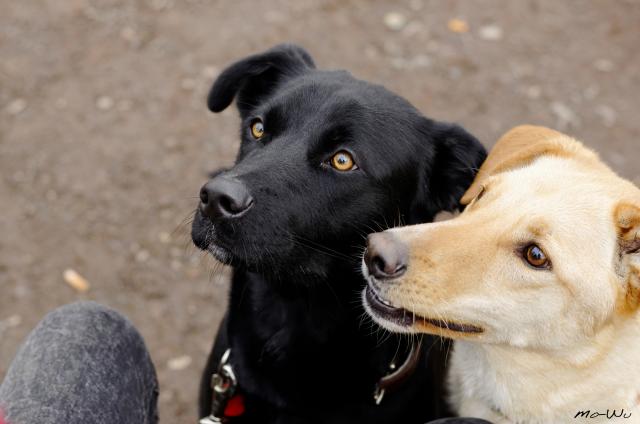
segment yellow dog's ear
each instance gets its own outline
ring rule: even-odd
[[[614,214],[618,229],[618,233],[623,254],[640,253],[640,202],[636,204],[629,202],[621,202],[616,208]]]
[[[614,211],[614,217],[618,232],[618,237],[620,249],[620,257],[622,261],[621,270],[626,279],[626,307],[633,311],[637,310],[640,305],[640,200],[636,203],[621,202]]]
[[[576,143],[567,136],[559,132],[541,126],[524,125],[513,128],[498,140],[480,169],[474,181],[461,200],[462,205],[468,204],[479,195],[483,188],[484,182],[489,176],[521,166],[525,165],[540,156],[548,154],[568,154],[574,149],[568,148],[567,142]]]

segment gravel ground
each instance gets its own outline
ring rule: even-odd
[[[0,380],[24,336],[49,309],[75,300],[93,299],[116,308],[129,316],[144,335],[158,369],[161,385],[160,412],[164,423],[195,423],[196,389],[200,371],[225,304],[228,272],[190,247],[187,222],[208,169],[232,163],[237,145],[237,117],[233,109],[214,116],[206,110],[204,98],[213,79],[227,63],[285,40],[306,45],[320,67],[349,69],[358,77],[386,85],[435,118],[459,122],[490,146],[501,133],[519,123],[538,123],[570,132],[601,152],[603,158],[624,176],[640,183],[640,120],[637,115],[640,96],[640,1],[501,1],[267,0],[263,1],[179,0],[0,0],[0,322]],[[64,283],[63,272],[73,268],[90,283],[89,291],[81,292]]]

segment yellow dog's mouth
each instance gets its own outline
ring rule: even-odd
[[[416,324],[428,327],[435,327],[457,333],[467,333],[476,334],[484,332],[482,328],[469,324],[465,324],[420,316],[406,309],[393,306],[381,296],[371,285],[367,285],[365,292],[364,301],[369,311],[376,319],[384,321],[403,327],[410,327]]]

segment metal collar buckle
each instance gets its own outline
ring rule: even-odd
[[[227,349],[222,356],[217,372],[213,374],[211,379],[212,397],[212,406],[210,416],[201,419],[198,424],[210,424],[223,423],[227,421],[224,415],[225,409],[229,401],[233,396],[237,387],[237,380],[229,359],[231,353],[231,349]]]

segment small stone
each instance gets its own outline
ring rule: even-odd
[[[170,233],[166,232],[161,232],[158,234],[158,238],[162,244],[167,244],[171,241],[171,237]]]
[[[6,107],[6,111],[11,115],[17,115],[21,113],[27,108],[27,104],[26,100],[21,98],[17,98],[10,102]]]
[[[447,26],[450,31],[456,33],[465,33],[469,31],[469,26],[467,22],[459,18],[449,19]]]
[[[219,68],[216,67],[211,65],[204,66],[201,72],[201,76],[207,80],[215,78],[220,72]]]
[[[191,357],[187,355],[184,355],[170,359],[167,363],[167,366],[169,370],[175,371],[179,371],[183,370],[187,368],[191,365],[192,361]]]
[[[432,61],[428,56],[424,55],[418,55],[412,58],[407,59],[400,57],[392,58],[390,61],[392,66],[397,69],[409,69],[426,68],[432,65]]]
[[[535,85],[527,88],[526,93],[527,96],[532,99],[537,99],[541,97],[542,91],[540,87]]]
[[[138,36],[136,32],[133,28],[129,27],[124,27],[120,32],[120,36],[125,40],[131,43],[135,43],[138,39]]]
[[[617,113],[612,107],[605,105],[601,105],[596,108],[595,112],[602,120],[604,126],[609,127],[614,126],[617,120]]]
[[[611,61],[607,59],[599,59],[595,61],[593,65],[596,70],[603,72],[610,72],[614,70],[615,66],[615,64]]]
[[[561,102],[553,102],[551,105],[551,110],[557,119],[557,126],[562,130],[563,130],[570,126],[578,127],[580,124],[579,118],[577,116],[574,111],[565,104]]]
[[[142,249],[138,251],[135,256],[135,260],[138,262],[143,263],[149,260],[150,256],[150,254],[147,250],[143,249]]]
[[[96,101],[96,107],[101,110],[106,111],[111,109],[114,105],[114,101],[111,97],[107,96],[100,96]]]
[[[384,23],[388,29],[395,31],[400,31],[406,26],[407,22],[407,18],[402,13],[396,12],[389,12],[384,17]]]
[[[12,315],[3,321],[7,328],[13,328],[19,326],[22,322],[22,317],[19,315]]]
[[[496,25],[487,25],[483,26],[479,29],[479,35],[482,39],[490,41],[497,41],[503,38],[503,29]]]
[[[66,269],[63,273],[63,278],[66,283],[78,292],[83,293],[87,292],[89,290],[90,286],[89,282],[83,277],[79,273],[72,269]]]

